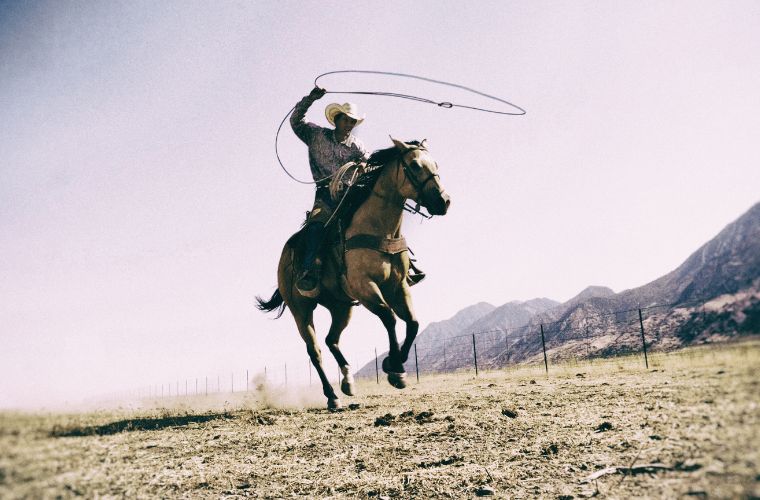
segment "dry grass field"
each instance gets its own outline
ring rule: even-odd
[[[0,414],[0,498],[136,497],[377,498],[471,498],[490,495],[499,498],[760,498],[760,343],[746,342],[652,355],[648,372],[640,358],[620,358],[551,367],[548,377],[541,366],[473,375],[425,376],[401,392],[370,380],[359,384],[359,397],[344,398],[345,410],[333,414],[324,409],[320,390],[315,386],[296,393],[270,387],[224,402],[178,398],[166,409],[168,399],[138,408],[75,414]],[[309,401],[305,406],[293,403],[301,397]]]

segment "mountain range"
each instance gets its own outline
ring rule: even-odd
[[[431,323],[417,336],[417,360],[422,371],[450,371],[472,365],[474,341],[481,366],[499,367],[514,363],[542,361],[542,330],[548,356],[553,360],[616,354],[641,350],[641,329],[650,348],[671,349],[697,342],[708,342],[739,334],[760,333],[760,202],[692,254],[675,270],[643,286],[617,293],[605,286],[590,286],[568,301],[561,303],[543,297],[523,302],[513,301],[497,306],[482,302],[466,307],[447,320]],[[374,360],[358,370],[357,376],[374,376]],[[414,370],[414,352],[407,363],[407,371]]]

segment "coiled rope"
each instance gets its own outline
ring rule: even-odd
[[[368,70],[340,70],[324,73],[317,76],[314,81],[314,86],[318,87],[318,82],[321,78],[329,75],[350,73],[359,74],[374,74],[409,78],[460,89],[507,105],[517,111],[502,111],[454,103],[446,101],[438,102],[422,97],[397,93],[378,91],[326,91],[326,94],[342,94],[373,95],[400,98],[436,105],[441,108],[450,109],[455,107],[496,114],[514,116],[526,115],[526,110],[508,101],[462,85],[409,74]],[[315,184],[331,177],[330,176],[314,181],[303,181],[293,176],[283,164],[279,154],[278,141],[281,130],[285,122],[294,110],[294,105],[287,113],[278,127],[275,139],[275,151],[278,162],[285,173],[296,182],[303,184]]]

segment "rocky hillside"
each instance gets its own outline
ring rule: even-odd
[[[563,304],[544,298],[521,302],[509,302],[497,307],[482,302],[464,309],[448,320],[429,325],[417,338],[420,369],[427,371],[448,371],[473,365],[472,333],[476,333],[477,351],[480,365],[497,367],[512,363],[542,360],[541,328],[550,359],[616,354],[641,350],[641,324],[650,347],[670,348],[742,333],[760,333],[760,202],[690,256],[681,266],[666,275],[643,286],[616,294],[607,287],[591,286]],[[359,375],[374,375],[374,361],[358,371]],[[406,369],[414,370],[413,352]]]
[[[523,302],[513,301],[498,307],[482,302],[465,308],[447,320],[432,323],[418,334],[417,341],[420,346],[427,346],[424,351],[418,350],[419,357],[426,363],[436,366],[440,364],[443,371],[446,360],[445,345],[453,346],[460,344],[459,337],[469,332],[481,332],[487,330],[502,330],[521,326],[538,313],[543,312],[560,304],[550,299],[541,298]],[[374,376],[375,372],[374,361],[363,367],[356,373],[360,376]],[[450,352],[452,362],[456,361],[457,355]],[[414,363],[413,359],[408,363]]]
[[[459,335],[480,318],[487,316],[497,308],[487,302],[481,302],[461,310],[452,317],[446,320],[438,322],[433,322],[418,335],[418,339],[427,338],[434,342]]]

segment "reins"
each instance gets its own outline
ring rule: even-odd
[[[440,178],[440,174],[431,172],[424,181],[418,181],[411,170],[411,166],[406,162],[404,158],[407,152],[415,150],[428,151],[423,147],[415,147],[404,152],[400,153],[397,162],[405,176],[416,190],[420,199],[424,196],[423,190],[426,184],[431,180],[436,178]],[[324,226],[329,226],[339,212],[340,209],[357,180],[360,176],[358,170],[354,170],[346,183],[346,186],[333,212]],[[411,213],[418,214],[426,219],[430,219],[434,216],[420,212],[420,203],[418,202],[415,207],[406,202],[402,207],[403,210]],[[376,185],[373,186],[370,196],[384,197],[375,191]],[[345,166],[338,170],[345,175]],[[386,165],[372,167],[373,171]]]

